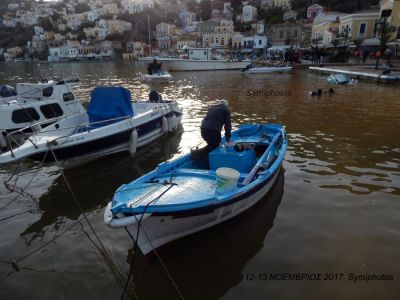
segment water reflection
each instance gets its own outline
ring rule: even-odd
[[[266,292],[264,282],[257,285],[242,282],[241,271],[244,264],[263,262],[277,271],[292,270],[306,271],[315,264],[325,271],[332,271],[332,265],[347,266],[349,271],[373,272],[375,267],[381,270],[393,270],[397,258],[395,249],[400,248],[397,236],[400,187],[400,148],[398,136],[400,129],[400,89],[398,85],[386,85],[360,82],[351,86],[334,86],[335,94],[316,97],[308,96],[309,91],[331,88],[324,76],[311,75],[305,70],[297,70],[289,74],[270,75],[250,77],[238,72],[173,72],[174,82],[158,88],[164,99],[176,99],[183,108],[183,130],[176,141],[167,137],[165,143],[145,148],[134,160],[123,154],[99,160],[80,168],[66,171],[66,175],[86,212],[91,213],[92,221],[115,258],[119,259],[119,267],[123,272],[128,268],[125,259],[130,242],[125,232],[108,229],[102,221],[102,205],[109,200],[117,187],[138,177],[166,159],[187,153],[190,147],[202,141],[199,128],[208,107],[216,99],[228,99],[231,105],[233,128],[245,123],[272,122],[286,124],[289,135],[289,147],[285,157],[285,193],[273,231],[268,233],[269,242],[268,247],[262,244],[270,225],[263,216],[246,218],[182,241],[162,252],[162,257],[188,298],[218,298],[234,285],[247,287],[264,298],[283,294],[288,288],[286,281]],[[36,165],[26,164],[18,180],[23,186],[39,170],[28,191],[32,196],[23,195],[0,213],[3,217],[29,209],[35,210],[33,214],[26,213],[2,222],[2,244],[0,257],[20,257],[42,243],[41,235],[48,239],[53,229],[79,217],[80,212],[74,204],[58,170],[48,166],[38,169]],[[105,274],[77,277],[70,275],[55,276],[52,272],[46,278],[28,274],[5,283],[7,294],[0,290],[0,296],[12,293],[38,298],[42,291],[42,282],[52,281],[47,294],[58,296],[60,290],[70,293],[69,298],[92,296],[95,290],[99,299],[113,299],[105,293],[112,291],[119,295],[121,291],[110,283],[98,256],[93,255],[88,259],[92,245],[87,243],[85,235],[72,235],[58,239],[58,246],[51,247],[52,255],[44,254],[31,261],[39,265],[73,261],[89,270],[103,270]],[[81,80],[76,92],[82,101],[89,101],[92,89],[99,85],[118,84],[130,89],[134,99],[147,99],[151,87],[140,83],[139,79],[146,67],[129,62],[107,62],[103,63],[51,64],[30,65],[26,64],[2,65],[0,79],[5,84],[36,80],[42,77],[78,76]],[[142,298],[177,298],[174,290],[156,260],[147,262],[139,257],[135,281]],[[12,199],[14,194],[0,186],[0,200],[2,204]],[[304,285],[300,288],[294,283],[292,295],[315,290]],[[247,222],[261,222],[259,233],[253,234]],[[352,287],[368,294],[372,289],[369,284]],[[12,170],[0,168],[0,180],[8,178]],[[380,285],[380,292],[393,293],[395,288]],[[272,95],[271,92],[288,91],[286,96]],[[75,271],[74,267],[62,265],[57,268]],[[242,294],[231,288],[233,297],[239,298]],[[256,208],[249,215],[259,215]],[[155,282],[161,287],[155,290]],[[207,291],[200,290],[207,285]]]
[[[182,129],[164,136],[160,139],[138,150],[134,158],[130,158],[126,152],[110,156],[105,159],[101,159],[79,167],[65,170],[64,175],[85,213],[89,213],[97,209],[104,207],[111,199],[117,187],[137,178],[153,169],[160,163],[170,159],[180,151],[179,145],[182,134]],[[41,215],[39,219],[28,226],[21,234],[27,245],[31,244],[36,238],[41,238],[45,236],[47,232],[57,233],[62,226],[69,220],[77,220],[82,216],[82,212],[79,206],[74,199],[67,186],[63,177],[58,171],[58,176],[53,182],[48,191],[41,196],[38,202],[37,208]]]
[[[284,191],[284,170],[282,169],[272,190],[250,210],[229,221],[204,231],[182,239],[175,242],[161,250],[159,254],[178,287],[186,299],[218,299],[232,287],[238,285],[244,278],[242,272],[246,264],[250,260],[263,248],[268,232],[272,228],[278,207],[282,199]],[[134,282],[140,299],[178,299],[176,292],[156,257],[150,260],[146,260],[142,257],[137,257],[135,265],[135,277]]]

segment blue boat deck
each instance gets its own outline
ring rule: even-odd
[[[188,154],[174,161],[160,164],[157,169],[128,184],[121,186],[114,195],[112,213],[123,212],[129,214],[136,214],[146,212],[155,212],[176,211],[210,206],[220,201],[227,201],[236,195],[251,188],[250,179],[254,183],[261,180],[253,177],[255,173],[250,171],[260,163],[261,171],[274,164],[272,172],[280,166],[286,146],[279,148],[285,137],[284,130],[281,126],[271,125],[267,126],[245,125],[232,133],[232,140],[237,143],[235,147],[219,147],[207,155],[194,159]],[[236,169],[240,174],[237,185],[237,189],[222,195],[216,194],[216,170],[222,167]],[[260,172],[262,180],[269,180],[270,173]],[[248,145],[242,149],[234,148],[239,144]]]

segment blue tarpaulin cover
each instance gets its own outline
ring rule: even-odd
[[[91,97],[91,101],[87,110],[89,117],[89,122],[91,123],[126,117],[132,117],[134,113],[133,110],[131,100],[131,94],[129,90],[122,87],[96,87],[92,92]],[[97,127],[107,125],[116,122],[120,121],[123,119],[116,120],[107,122],[103,122],[99,124],[93,124]]]
[[[13,87],[6,85],[1,85],[0,88],[0,97],[8,97],[17,95],[17,94]]]

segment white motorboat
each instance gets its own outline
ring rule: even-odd
[[[0,97],[0,129],[2,133],[0,136],[0,147],[3,148],[7,146],[4,136],[9,132],[26,128],[26,131],[32,131],[31,126],[39,122],[44,126],[56,121],[58,117],[68,116],[84,112],[85,110],[73,92],[73,86],[79,81],[76,79],[56,79],[38,83],[17,83],[15,92],[10,92],[4,97]]]
[[[239,70],[244,68],[252,62],[249,60],[225,59],[213,59],[212,52],[212,48],[187,48],[187,58],[176,58],[154,57],[150,59],[145,57],[139,59],[140,62],[148,63],[155,59],[159,62],[162,62],[164,67],[171,71],[196,71],[219,70]]]
[[[285,66],[282,66],[278,67],[259,67],[249,68],[248,70],[248,74],[259,74],[267,73],[286,72],[290,72],[293,68],[294,67]]]
[[[130,91],[121,87],[98,87],[93,90],[90,103],[87,111],[64,118],[34,133],[20,146],[0,155],[0,164],[12,163],[27,158],[43,162],[58,161],[66,166],[78,164],[114,153],[128,150],[133,155],[137,148],[144,146],[161,136],[165,133],[177,129],[181,121],[182,112],[178,105],[175,101],[166,101],[155,103],[143,101],[132,102]]]
[[[172,77],[170,73],[166,71],[162,70],[161,71],[156,73],[143,75],[141,78],[141,81],[145,83],[169,83],[172,79]]]

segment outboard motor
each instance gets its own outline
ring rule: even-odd
[[[3,86],[0,86],[0,97],[8,97],[17,95],[16,91],[15,90],[12,86],[5,85],[1,85]]]

